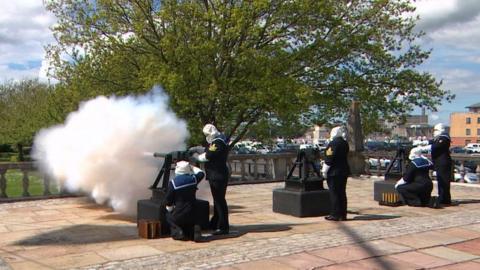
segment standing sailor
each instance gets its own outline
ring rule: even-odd
[[[198,157],[198,161],[205,162],[206,178],[209,182],[210,187],[214,203],[214,213],[210,221],[210,228],[214,230],[213,235],[223,235],[229,233],[228,206],[225,197],[228,183],[229,173],[227,165],[228,151],[229,153],[228,144],[224,135],[218,131],[216,127],[212,124],[208,124],[203,127],[203,132],[206,137],[206,140],[209,144],[203,154]]]
[[[438,197],[435,206],[439,207],[443,205],[447,206],[451,205],[450,183],[452,179],[452,160],[450,154],[450,146],[451,140],[449,135],[445,131],[443,124],[439,123],[434,126],[434,139],[430,141],[428,146],[423,146],[421,150],[430,150],[432,159],[436,173],[437,182],[438,188]]]
[[[326,216],[325,219],[335,221],[347,220],[347,206],[346,185],[348,176],[350,173],[350,169],[347,161],[347,157],[349,150],[349,146],[345,138],[346,133],[342,127],[336,127],[331,130],[330,137],[330,141],[326,149],[326,155],[322,170],[323,177],[326,178],[329,189],[331,201],[331,210],[330,215]]]

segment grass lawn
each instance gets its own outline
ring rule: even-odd
[[[22,197],[23,190],[23,186],[22,181],[23,175],[20,170],[8,170],[4,177],[7,179],[7,184],[6,193],[9,198],[18,197]],[[43,195],[44,189],[43,182],[43,178],[39,176],[38,172],[29,172],[29,186],[28,191],[31,196],[36,196]],[[56,185],[55,181],[50,181],[50,194],[58,194],[59,191]]]

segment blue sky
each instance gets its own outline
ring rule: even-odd
[[[443,88],[451,90],[456,95],[456,99],[451,103],[445,103],[439,107],[439,112],[429,112],[431,124],[442,122],[449,125],[449,113],[457,111],[466,111],[465,107],[480,101],[480,0],[418,0],[414,2],[417,9],[417,13],[421,18],[416,29],[425,31],[427,34],[420,42],[425,49],[433,49],[430,59],[418,69],[432,73],[437,79],[443,81]],[[0,81],[15,79],[30,78],[37,77],[44,81],[48,80],[45,74],[48,64],[45,58],[44,46],[54,42],[52,34],[48,28],[55,23],[55,17],[45,11],[41,0],[17,0],[15,1],[2,1],[2,11],[0,15]]]

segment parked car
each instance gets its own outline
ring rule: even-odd
[[[255,152],[243,145],[239,144],[235,145],[234,146],[232,149],[233,153],[236,154],[254,154]]]
[[[466,154],[467,152],[467,150],[466,149],[462,147],[457,146],[455,147],[450,148],[450,152],[454,154]]]
[[[480,143],[470,143],[468,144],[467,144],[465,148],[468,154],[469,153],[480,153]]]
[[[389,149],[389,147],[387,143],[382,141],[367,141],[364,146],[365,146],[365,149],[369,151],[378,151],[385,150]]]
[[[479,183],[479,179],[476,173],[473,172],[470,168],[466,167],[464,167],[464,170],[465,174],[463,177],[463,182],[475,184]],[[459,182],[462,180],[462,176],[460,172],[460,168],[459,166],[455,166],[454,171],[454,180],[455,182]],[[435,177],[436,177],[436,172],[434,171],[432,175]]]
[[[387,159],[380,158],[380,159],[373,158],[369,158],[368,161],[370,165],[370,167],[374,168],[378,168],[379,165],[380,167],[381,168],[386,168],[391,162],[391,160]]]

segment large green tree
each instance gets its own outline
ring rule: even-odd
[[[415,10],[409,0],[290,0],[95,0],[45,0],[46,7],[58,17],[58,24],[52,28],[59,43],[49,47],[48,52],[54,66],[51,74],[82,99],[101,94],[129,94],[147,92],[154,84],[160,84],[170,96],[171,105],[175,112],[188,121],[195,143],[201,139],[201,125],[213,122],[229,136],[238,140],[249,131],[269,126],[266,122],[283,123],[287,120],[303,125],[343,120],[352,100],[360,100],[365,118],[392,118],[407,114],[417,105],[434,111],[443,99],[453,98],[430,74],[417,71],[416,67],[428,58],[429,52],[420,48],[416,43],[422,34],[414,32],[416,18],[407,15]]]
[[[40,82],[34,79],[26,79],[19,81],[8,81],[0,85],[0,144],[10,144],[16,146],[20,155],[20,159],[22,159],[22,147],[26,145],[31,145],[35,134],[41,129],[62,121],[69,110],[73,109],[66,100],[69,96],[64,94],[64,90],[59,89],[55,91],[53,86]]]

